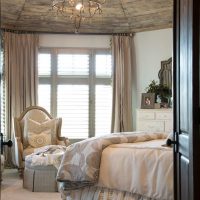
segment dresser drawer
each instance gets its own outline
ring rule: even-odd
[[[138,119],[155,119],[155,113],[153,112],[139,112],[138,115]]]
[[[163,132],[165,127],[164,125],[164,121],[155,121],[150,120],[146,121],[138,121],[138,123],[137,130],[140,131],[152,131],[159,132]]]
[[[172,113],[170,112],[156,112],[156,119],[160,120],[158,119],[164,120],[168,120],[172,119]]]
[[[165,121],[165,132],[168,132],[169,133],[173,131],[173,124],[172,120],[169,120]]]

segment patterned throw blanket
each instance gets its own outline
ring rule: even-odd
[[[113,144],[128,143],[142,142],[147,141],[158,139],[165,139],[168,135],[164,133],[146,133],[132,132],[130,133],[117,133],[95,138],[95,137],[87,139],[77,143],[70,145],[63,156],[63,158],[57,174],[57,181],[63,182],[63,186],[65,190],[70,190],[77,189],[93,185],[98,182],[98,178],[99,174],[101,158],[102,151],[108,146]]]
[[[63,155],[67,148],[66,146],[58,145],[46,145],[48,146],[41,147],[34,150],[34,153],[31,154],[25,157],[26,161],[27,162],[31,163],[31,166],[42,166],[53,165],[58,169],[60,165],[62,158]]]

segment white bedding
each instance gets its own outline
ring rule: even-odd
[[[114,200],[118,199],[123,200],[173,200],[173,154],[171,148],[162,146],[165,142],[167,136],[163,133],[137,133],[133,132],[128,134],[123,133],[117,134],[113,134],[97,138],[91,138],[75,144],[69,147],[65,153],[58,171],[57,179],[61,184],[62,199],[78,200]],[[103,194],[103,199],[101,197]]]
[[[61,160],[63,155],[66,150],[67,147],[66,147],[62,145],[48,145],[43,147],[37,148],[35,148],[34,153],[30,154],[31,155],[26,156],[25,161],[29,163],[30,163],[31,166],[45,166],[52,165],[56,167],[58,169],[60,165]]]
[[[98,186],[120,190],[143,195],[144,196],[155,199],[169,200],[173,200],[173,153],[171,148],[161,146],[166,140],[153,140],[151,141],[135,143],[117,144],[111,145],[105,149],[102,154],[101,160],[100,171],[99,177]]]

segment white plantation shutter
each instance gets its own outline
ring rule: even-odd
[[[111,130],[111,118],[112,100],[112,89],[111,85],[98,85],[96,86],[95,107],[95,135],[98,136],[109,134]]]
[[[50,113],[51,111],[51,107],[50,103],[51,95],[50,85],[44,84],[39,84],[38,89],[38,105],[44,108]]]
[[[38,75],[41,76],[45,76],[49,75],[50,77],[51,73],[51,54],[49,53],[40,53],[38,56]]]
[[[58,85],[57,96],[57,116],[62,117],[63,122],[62,125],[62,135],[68,136],[68,137],[73,139],[78,138],[82,139],[84,138],[88,138],[89,126],[88,117],[89,119],[89,89],[88,85]]]
[[[4,77],[1,77],[1,133],[3,133],[4,135],[5,131],[5,86]]]
[[[62,126],[61,135],[69,138],[73,140],[86,138],[97,135],[98,136],[110,133],[111,121],[111,107],[112,99],[111,76],[111,55],[106,51],[90,50],[76,49],[48,49],[46,53],[40,53],[38,60],[39,72],[38,99],[39,105],[45,108],[49,111],[51,110],[51,114],[55,117],[62,117]]]
[[[98,83],[99,81],[99,85],[96,85],[95,92],[95,136],[99,136],[107,134],[111,132],[111,119],[112,101],[112,97],[111,76],[112,69],[111,60],[111,55],[109,54],[97,54],[95,58],[95,63],[96,79]]]
[[[51,79],[51,54],[49,53],[39,53],[38,58],[38,73],[39,77],[38,94],[38,105],[44,108],[50,113],[51,113],[51,87],[50,83]]]
[[[111,77],[111,69],[112,71],[111,62],[111,55],[107,54],[102,54],[104,55],[100,54],[102,55],[96,55],[95,63],[96,67],[96,76],[99,77],[99,76],[102,77],[100,76],[107,77]]]
[[[58,75],[88,75],[89,73],[89,55],[85,54],[87,55],[65,54],[59,54],[58,57]]]
[[[3,56],[3,51],[1,51],[1,54],[0,57],[1,55],[0,62],[1,60],[0,64],[1,62],[0,70],[0,74],[1,86],[0,90],[2,91],[0,91],[1,97],[1,121],[0,119],[1,123],[1,133],[5,134],[5,116],[6,118],[5,113],[5,81],[4,72],[3,65],[4,61]]]

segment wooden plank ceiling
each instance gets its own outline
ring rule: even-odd
[[[173,0],[106,0],[106,2],[102,7],[103,12],[102,15],[95,15],[92,19],[83,21],[79,30],[79,33],[99,33],[103,34],[108,33],[125,33],[136,32],[166,28],[172,27],[172,20]],[[33,31],[46,32],[57,33],[55,32],[64,33],[73,33],[75,29],[73,22],[70,18],[67,11],[65,16],[61,15],[57,15],[56,11],[51,9],[51,0],[1,0],[1,28],[8,29],[16,30]]]

